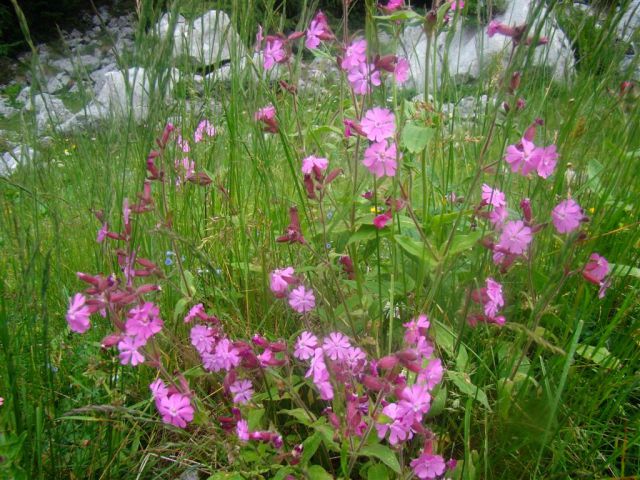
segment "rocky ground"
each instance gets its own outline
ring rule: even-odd
[[[38,57],[34,74],[27,74],[22,84],[17,80],[0,88],[0,147],[7,149],[0,159],[0,175],[7,175],[21,162],[29,160],[39,145],[26,145],[21,139],[21,125],[33,120],[41,143],[49,141],[51,132],[68,133],[117,115],[131,113],[137,121],[142,121],[148,113],[150,94],[160,82],[166,83],[169,99],[173,85],[185,75],[175,68],[165,72],[148,72],[133,61],[135,14],[115,15],[103,7],[98,13],[86,19],[90,27],[83,31],[62,32],[61,42],[37,45]],[[229,79],[232,59],[241,68],[249,67],[257,59],[249,46],[244,46],[225,13],[210,11],[190,22],[180,16],[173,32],[174,58],[188,56],[201,65],[218,66],[206,75],[190,73],[189,81],[201,92],[209,82]],[[467,82],[478,77],[487,60],[502,55],[508,48],[508,39],[499,35],[488,38],[486,26],[459,25],[449,41],[444,34],[436,38],[438,53],[435,63],[438,77],[445,69],[452,78]],[[542,25],[542,34],[549,38],[549,43],[536,51],[534,63],[549,65],[554,79],[559,82],[566,81],[575,73],[575,60],[571,43],[551,14]],[[408,88],[423,91],[426,39],[421,27],[408,27],[401,38],[398,54],[410,59],[411,80]],[[333,62],[318,58],[305,67],[299,88],[318,88],[318,83],[338,74]],[[617,34],[621,41],[631,42],[640,24],[640,0],[633,0],[618,26]],[[535,2],[528,0],[508,0],[505,10],[494,19],[509,24],[522,24]],[[443,106],[443,111],[451,115],[454,111],[463,118],[472,118],[488,103],[485,96],[479,100],[469,97]],[[150,33],[162,41],[169,33],[169,17],[164,15]],[[633,49],[621,67],[637,64]],[[35,64],[29,54],[19,60],[24,65]],[[590,6],[583,5],[586,12],[591,15]],[[445,49],[449,58],[445,63]],[[192,108],[202,108],[196,103]]]

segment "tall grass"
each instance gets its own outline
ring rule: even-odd
[[[161,78],[170,66],[181,69],[181,79],[169,99],[161,89],[154,93],[148,119],[140,125],[131,117],[109,119],[97,128],[66,136],[53,132],[54,142],[8,178],[0,179],[0,275],[0,395],[6,399],[0,410],[0,473],[8,478],[174,478],[189,468],[212,475],[217,471],[250,468],[231,464],[213,417],[222,409],[213,394],[220,386],[190,370],[205,419],[188,432],[164,429],[148,396],[151,369],[123,367],[99,345],[109,326],[99,323],[82,338],[69,332],[64,317],[68,299],[79,287],[75,272],[118,272],[110,248],[94,242],[99,225],[92,212],[101,209],[116,229],[123,198],[134,198],[145,177],[144,160],[167,119],[188,133],[201,118],[210,118],[221,133],[193,158],[214,179],[210,187],[170,190],[166,197],[172,230],[141,219],[133,235],[142,255],[162,265],[171,250],[195,279],[189,296],[212,307],[231,333],[246,336],[258,330],[274,338],[288,338],[301,328],[296,317],[269,294],[267,272],[287,264],[303,265],[326,306],[315,320],[323,331],[335,327],[355,336],[376,353],[385,354],[400,342],[402,319],[424,310],[436,321],[435,341],[448,368],[446,409],[432,419],[451,456],[465,461],[461,478],[636,478],[640,469],[640,332],[638,294],[640,124],[637,100],[616,94],[621,78],[615,65],[625,50],[611,41],[609,28],[593,32],[592,45],[613,60],[608,63],[588,54],[571,83],[555,85],[542,69],[532,67],[526,51],[508,68],[524,72],[520,94],[528,100],[525,112],[502,115],[490,102],[473,122],[438,114],[441,101],[499,92],[504,72],[498,67],[469,88],[449,79],[438,88],[434,107],[412,103],[407,93],[383,86],[369,102],[394,106],[400,124],[411,116],[430,119],[434,137],[421,155],[406,155],[399,179],[381,187],[396,197],[406,191],[411,211],[409,225],[393,222],[394,233],[433,246],[443,258],[435,266],[417,261],[387,233],[371,228],[368,205],[359,194],[377,187],[341,136],[341,116],[355,117],[343,80],[300,91],[296,99],[277,86],[277,76],[264,79],[233,61],[230,81],[205,82],[201,108],[193,112],[195,64],[170,57],[172,43],[155,39],[139,28],[130,62]],[[483,181],[503,190],[509,198],[530,197],[536,218],[543,219],[568,191],[587,209],[590,219],[579,257],[568,268],[581,268],[590,252],[599,252],[615,264],[613,286],[603,300],[579,275],[566,278],[563,269],[573,251],[549,226],[536,235],[530,263],[504,277],[507,323],[503,329],[469,328],[465,319],[471,307],[467,293],[492,272],[490,252],[477,246],[452,250],[450,239],[476,235],[469,214]],[[546,120],[537,135],[557,144],[562,157],[555,175],[546,182],[530,182],[501,169],[477,173],[479,157],[487,164],[497,161],[536,116]],[[169,10],[191,14],[224,5],[249,50],[259,22],[271,33],[285,24],[274,2],[190,2],[173,2]],[[187,283],[175,264],[163,268],[169,286],[157,298],[167,325],[167,363],[174,367],[198,362],[194,354],[181,348],[188,333],[175,311]],[[310,152],[320,152],[345,171],[321,210],[306,198],[299,179],[299,159]],[[298,205],[306,237],[326,249],[311,253],[274,242],[289,223],[288,207]],[[280,135],[264,135],[252,119],[256,109],[271,102],[278,106]],[[336,284],[334,259],[347,252],[358,266],[354,282]],[[142,1],[140,25],[154,24],[159,14],[151,1]],[[309,59],[303,52],[296,54],[287,81],[293,83]],[[370,36],[378,27],[373,2],[367,2],[365,32]],[[34,118],[22,124],[25,141],[36,142]],[[314,13],[316,2],[308,2],[300,17],[300,29]],[[462,206],[451,201],[451,192],[462,198]]]

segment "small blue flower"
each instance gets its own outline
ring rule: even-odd
[[[173,260],[168,256],[167,256],[164,263],[165,263],[166,266],[170,266],[173,265]]]
[[[331,242],[327,242],[329,243],[326,243],[325,248],[328,250],[332,248],[332,246]]]
[[[327,219],[330,220],[333,218],[334,214],[335,213],[331,210],[330,209],[327,213]]]
[[[215,272],[219,277],[222,273],[222,270],[220,268],[217,268],[216,267]]]

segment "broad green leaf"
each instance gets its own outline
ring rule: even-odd
[[[179,316],[180,316],[185,312],[187,303],[188,303],[190,299],[186,297],[184,297],[179,299],[176,303],[176,305],[174,311],[174,320],[177,320]]]
[[[490,408],[487,397],[484,391],[472,384],[467,374],[450,370],[447,373],[447,377],[453,382],[460,392],[478,401],[490,411]]]
[[[410,20],[417,20],[424,21],[423,17],[416,12],[407,8],[402,10],[398,10],[388,15],[374,16],[375,19],[380,20],[388,20],[393,22],[397,21]]]
[[[447,395],[447,390],[445,385],[440,385],[436,390],[435,394],[432,394],[432,399],[430,408],[427,414],[427,418],[432,418],[442,413],[446,405]]]
[[[434,335],[434,339],[437,345],[442,348],[449,356],[453,356],[454,352],[455,342],[455,336],[453,332],[447,327],[439,321],[432,321],[431,326],[431,330]]]
[[[381,464],[375,464],[370,467],[367,471],[367,480],[389,480],[389,473],[387,467]]]
[[[611,274],[615,276],[622,277],[629,275],[640,279],[640,268],[619,264],[610,264],[611,270]]]
[[[264,409],[254,409],[249,410],[247,419],[248,425],[250,430],[258,430],[260,425],[261,420],[264,415],[265,411]]]
[[[359,453],[360,456],[364,456],[373,457],[381,461],[395,472],[399,474],[401,473],[401,468],[395,453],[389,447],[379,444],[374,444],[372,445],[367,445],[362,448]]]
[[[327,472],[324,468],[318,465],[312,465],[307,471],[307,476],[309,480],[333,480],[333,476]]]
[[[300,408],[291,409],[290,410],[284,409],[279,411],[279,413],[285,414],[290,416],[296,419],[300,423],[306,426],[310,426],[314,420],[309,415],[304,409]]]
[[[404,235],[396,234],[398,235],[394,235],[394,239],[398,246],[407,253],[417,258],[422,263],[424,263],[427,268],[432,269],[437,265],[437,261],[429,251],[423,242]]]
[[[455,256],[475,246],[482,237],[482,231],[477,231],[467,234],[456,234],[453,239],[450,247],[447,253],[447,257]],[[441,255],[444,255],[444,250],[446,246],[446,241],[441,248]]]
[[[607,348],[603,347],[598,348],[590,345],[578,344],[576,351],[576,353],[586,359],[606,368],[614,369],[620,367],[620,361],[615,356],[611,354]]]
[[[321,434],[317,431],[312,435],[310,436],[302,442],[303,448],[303,452],[301,458],[301,463],[304,465],[308,463],[315,453],[319,447],[321,443],[323,438]]]
[[[401,145],[412,153],[420,153],[428,144],[434,134],[434,130],[432,128],[421,126],[411,122],[407,122],[403,129],[401,137]]]
[[[382,233],[376,227],[372,225],[361,225],[356,232],[353,233],[349,238],[346,245],[349,245],[353,243],[367,241],[375,239],[377,234],[378,235]]]

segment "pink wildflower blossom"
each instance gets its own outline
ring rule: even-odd
[[[537,149],[533,142],[522,137],[520,145],[509,145],[504,158],[507,163],[511,165],[511,171],[519,173],[524,176],[528,175],[531,171],[536,170],[540,156],[536,154]]]
[[[330,40],[333,36],[324,13],[319,10],[311,21],[306,33],[305,46],[310,49],[315,49],[319,46],[321,41]]]
[[[373,221],[374,226],[378,229],[383,229],[392,219],[392,215],[390,211],[376,216]]]
[[[578,203],[571,199],[560,202],[553,210],[552,213],[552,222],[558,232],[562,234],[571,232],[579,228],[580,224],[584,217],[582,210]]]
[[[303,158],[302,167],[302,173],[307,174],[313,174],[314,168],[319,170],[320,172],[324,172],[327,168],[329,163],[328,159],[321,157],[317,157],[313,155]]]
[[[229,388],[230,392],[234,395],[233,398],[233,402],[237,404],[245,404],[249,402],[253,395],[254,391],[250,380],[238,380],[232,384]]]
[[[458,9],[463,9],[465,5],[464,0],[450,0],[451,10],[454,11]]]
[[[420,382],[426,383],[428,389],[433,390],[441,381],[444,374],[444,370],[441,359],[432,359],[427,365],[427,366],[418,373],[417,381]]]
[[[103,223],[102,227],[99,229],[96,240],[97,243],[102,243],[105,239],[107,237],[108,231],[108,225],[107,223]]]
[[[87,331],[90,327],[90,323],[89,319],[91,312],[90,308],[86,304],[86,299],[82,294],[77,293],[70,300],[69,308],[66,315],[66,319],[71,330],[81,334]]]
[[[181,148],[182,152],[187,153],[190,151],[190,147],[189,142],[186,138],[185,140],[181,135],[177,135],[176,141],[177,145]]]
[[[555,169],[559,155],[556,150],[556,145],[552,145],[545,147],[537,147],[533,155],[537,158],[534,162],[536,165],[536,169],[539,176],[545,179],[552,175]]]
[[[341,66],[343,70],[350,71],[357,68],[362,64],[366,63],[366,56],[367,44],[366,40],[361,39],[353,41],[346,49],[345,54],[341,62]]]
[[[302,284],[289,293],[288,301],[291,308],[299,313],[305,313],[311,311],[315,306],[315,298],[314,294],[312,290],[307,290]]]
[[[190,335],[191,343],[201,355],[205,353],[209,353],[212,351],[215,341],[213,329],[207,326],[201,325],[196,325],[190,330]]]
[[[376,70],[374,65],[364,62],[348,71],[347,77],[352,87],[355,94],[360,95],[365,95],[371,92],[371,86],[381,86],[380,72]]]
[[[185,428],[187,424],[193,420],[194,412],[190,397],[181,393],[176,392],[161,398],[158,407],[164,423],[171,424],[180,428]]]
[[[205,133],[208,137],[212,137],[216,135],[216,130],[212,124],[207,120],[200,121],[194,133],[194,139],[195,143],[201,142],[204,138]]]
[[[421,336],[425,336],[430,325],[430,322],[428,316],[424,314],[420,314],[418,317],[402,325],[406,328],[404,339],[405,343],[412,345],[416,344]]]
[[[145,360],[144,356],[137,349],[145,345],[145,340],[131,336],[125,336],[118,344],[119,356],[121,364],[126,365],[130,364],[133,366],[143,363]]]
[[[275,107],[271,104],[259,109],[255,114],[254,117],[255,120],[264,123],[265,127],[264,126],[265,131],[272,133],[277,133],[278,129],[278,123],[276,117],[276,111]]]
[[[201,318],[202,315],[206,315],[205,312],[204,307],[202,303],[199,303],[192,307],[187,315],[184,319],[184,323],[190,323],[193,319],[197,318]]]
[[[351,345],[347,336],[339,332],[331,332],[324,340],[322,347],[325,354],[332,360],[342,360],[346,358]]]
[[[403,407],[409,410],[412,410],[415,415],[420,418],[429,411],[430,407],[431,396],[428,392],[428,385],[417,383],[413,385],[405,387],[402,391],[402,399],[400,403]]]
[[[380,178],[386,175],[392,177],[396,175],[397,162],[396,158],[397,154],[396,146],[395,142],[388,146],[386,141],[384,142],[377,142],[372,144],[365,150],[363,163],[368,170],[378,178]]]
[[[133,308],[129,311],[126,323],[126,334],[138,338],[145,341],[161,331],[163,327],[163,322],[159,316],[159,308],[152,302],[145,302],[144,304]]]
[[[248,442],[250,438],[248,423],[246,420],[239,420],[237,423],[236,428],[236,432],[240,441],[244,442]]]
[[[586,280],[597,285],[602,285],[606,277],[610,271],[610,265],[606,258],[596,253],[591,254],[588,262],[583,269],[582,274]]]
[[[149,386],[153,397],[158,400],[168,395],[168,389],[162,380],[159,378],[152,382]]]
[[[502,291],[502,285],[489,276],[486,281],[486,293],[488,298],[484,305],[484,311],[487,316],[491,318],[494,318],[498,312],[504,305],[504,301]]]
[[[318,345],[318,341],[317,337],[310,332],[306,331],[303,331],[298,338],[295,345],[294,357],[300,360],[307,360],[311,358],[314,354],[315,349]]]
[[[361,122],[361,127],[369,140],[376,142],[381,142],[388,138],[393,138],[395,131],[395,116],[390,110],[378,107],[374,107],[366,112]]]
[[[410,64],[406,59],[402,58],[398,58],[394,69],[393,74],[396,84],[401,85],[405,83],[409,79],[409,74]]]
[[[389,0],[386,5],[382,6],[383,9],[389,12],[395,11],[403,6],[404,0]]]
[[[501,234],[499,242],[496,246],[497,249],[506,251],[510,253],[518,255],[524,253],[532,239],[532,232],[531,228],[525,225],[523,221],[520,220],[516,221],[511,221],[506,223]]]
[[[412,437],[411,426],[413,423],[413,413],[405,408],[395,403],[390,403],[383,408],[382,413],[392,422],[376,423],[375,425],[379,439],[384,439],[388,432],[389,436],[389,443],[394,446]]]
[[[274,36],[267,36],[266,43],[263,51],[264,59],[263,65],[266,70],[270,70],[277,63],[283,63],[287,58],[284,41],[280,37]]]
[[[311,361],[310,367],[305,376],[306,378],[311,377],[323,400],[331,400],[334,394],[328,370],[324,358],[324,353],[322,348],[316,348]]]
[[[416,476],[422,480],[434,480],[444,474],[446,467],[444,460],[441,456],[423,452],[418,458],[412,460],[410,464]]]
[[[270,273],[270,288],[276,297],[282,298],[282,297],[286,296],[286,293],[290,284],[294,282],[294,271],[293,267],[287,267],[283,269],[276,269]]]
[[[229,339],[225,338],[218,342],[213,353],[206,353],[202,355],[204,367],[208,370],[216,372],[223,370],[228,371],[239,365],[241,359],[239,350],[233,346],[232,342]]]
[[[489,214],[489,219],[492,224],[497,227],[501,226],[508,217],[506,198],[504,193],[496,189],[491,188],[488,184],[483,184],[482,189],[482,199],[484,204],[492,206],[492,210]]]

